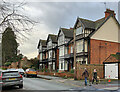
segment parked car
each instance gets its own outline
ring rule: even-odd
[[[11,68],[6,70],[12,71],[11,70],[13,71],[17,71],[17,69],[13,68]]]
[[[24,75],[25,71],[21,68],[17,69],[17,71],[22,75]]]
[[[26,69],[25,74],[26,77],[33,76],[33,77],[37,77],[37,71],[35,69],[29,68],[30,69]]]
[[[19,88],[23,88],[23,78],[21,74],[17,71],[11,70],[1,70],[0,73],[1,77],[0,75],[0,86],[4,87],[7,86],[19,86]]]

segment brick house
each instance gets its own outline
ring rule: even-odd
[[[73,70],[74,64],[74,60],[73,47],[73,38],[71,38],[71,40],[66,44],[65,45],[67,49],[67,53],[65,53],[65,59],[68,63],[68,70],[69,72],[72,68]]]
[[[38,52],[40,56],[38,57],[40,57],[39,60],[39,69],[47,69],[48,67],[48,56],[47,49],[46,40],[41,40],[40,38],[37,48],[38,48]]]
[[[116,52],[120,52],[120,40],[119,35],[120,33],[119,28],[120,26],[116,18],[115,19],[115,15],[114,11],[110,10],[111,9],[106,9],[104,17],[95,21],[90,20],[81,18],[78,17],[74,26],[76,38],[76,61],[79,62],[81,63],[79,64],[103,64],[104,60],[112,54],[116,54]],[[59,71],[68,71],[73,68],[74,59],[73,54],[73,29],[60,28],[58,34],[58,36],[49,34],[47,40],[40,40],[38,46],[40,58],[40,65],[41,69],[46,68],[52,69],[55,70],[59,69]],[[57,40],[56,38],[57,36]]]
[[[51,70],[57,70],[58,69],[58,65],[57,67],[58,64],[56,64],[60,62],[57,62],[57,35],[51,34],[49,34],[46,42],[47,46],[48,60],[48,69]]]
[[[105,13],[105,17],[101,18],[101,19],[94,21],[89,20],[80,18],[77,18],[77,20],[74,26],[74,27],[76,31],[76,60],[82,64],[103,64],[103,61],[111,54],[116,54],[114,53],[119,52],[119,48],[120,42],[118,38],[119,38],[120,31],[119,30],[119,24],[116,18],[115,19],[115,15],[114,11],[110,10],[111,9],[106,9]]]
[[[73,29],[60,28],[58,34],[58,39],[57,37],[58,42],[59,56],[59,71],[68,71],[69,67],[68,69],[69,66],[68,66],[70,62],[70,59],[66,59],[71,57],[69,53],[67,52],[69,52],[68,49],[68,45],[67,45],[70,40],[73,39]],[[72,60],[71,62],[73,62]]]

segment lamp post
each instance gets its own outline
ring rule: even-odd
[[[73,43],[74,50],[74,80],[78,79],[77,78],[77,74],[76,63],[76,32],[75,28],[73,29],[74,33],[74,40],[73,38],[74,44]]]

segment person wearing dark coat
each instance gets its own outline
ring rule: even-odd
[[[87,79],[89,76],[89,74],[86,68],[85,69],[82,75],[83,76],[85,77],[85,86],[87,86]]]
[[[96,85],[97,83],[97,72],[95,68],[93,74],[92,85],[94,82],[95,79],[96,81]]]

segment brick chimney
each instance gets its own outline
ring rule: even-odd
[[[105,15],[105,20],[110,14],[111,16],[111,14],[115,16],[116,15],[113,10],[107,9],[106,8]]]

